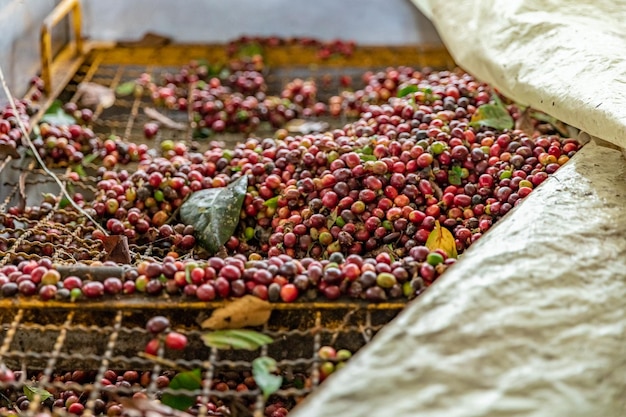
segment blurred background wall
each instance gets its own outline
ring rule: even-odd
[[[304,36],[327,40],[339,38],[353,40],[360,44],[375,45],[442,44],[433,26],[413,5],[410,0],[228,0],[82,0],[84,35],[90,39],[107,41],[140,39],[147,32],[157,33],[179,42],[201,43],[224,42],[243,35],[274,36],[286,37]],[[0,39],[0,64],[11,87],[18,96],[25,92],[29,79],[39,71],[39,34],[42,21],[60,0],[0,0],[0,25],[2,32]],[[67,26],[61,24],[54,34],[56,48],[67,39]]]

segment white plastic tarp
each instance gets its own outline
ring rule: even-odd
[[[626,2],[605,0],[584,1],[570,0],[458,0],[451,2],[432,0],[413,0],[423,13],[431,19],[457,64],[480,79],[497,87],[504,95],[525,105],[530,105],[590,134],[626,149]]]

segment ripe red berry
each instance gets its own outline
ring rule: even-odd
[[[289,303],[293,302],[297,299],[298,295],[298,291],[297,287],[293,284],[285,284],[280,290],[280,297],[284,302]]]
[[[160,344],[160,343],[159,339],[155,338],[150,340],[147,344],[145,348],[145,353],[152,355],[157,355]]]
[[[184,349],[187,345],[187,337],[181,333],[175,332],[169,332],[165,338],[165,346],[170,349],[175,350],[180,350]]]

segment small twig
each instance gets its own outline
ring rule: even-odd
[[[189,371],[189,369],[184,368],[180,366],[173,361],[157,356],[149,354],[145,352],[138,352],[138,356],[142,358],[147,359],[153,362],[176,371],[183,372]]]
[[[24,139],[32,151],[34,157],[45,172],[47,174],[59,185],[62,193],[76,210],[88,219],[101,231],[106,235],[108,235],[107,231],[74,201],[67,191],[64,185],[58,177],[51,171],[49,169],[41,158],[37,149],[31,140],[29,134],[20,117],[15,117]],[[19,115],[14,99],[6,82],[1,65],[0,67],[0,82],[11,106],[16,115]]]
[[[336,331],[333,335],[330,342],[329,343],[331,346],[335,344],[339,335],[339,332],[343,329],[347,327],[352,316],[358,311],[359,311],[359,308],[357,308],[347,312],[343,319],[341,323],[336,330]]]
[[[183,204],[186,202],[191,195],[192,194],[188,194],[183,200],[181,204],[177,207],[166,221],[165,224],[170,224],[176,217],[179,213]]]

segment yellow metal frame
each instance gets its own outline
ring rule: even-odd
[[[78,57],[83,54],[82,23],[82,14],[79,0],[63,0],[44,21],[41,30],[40,44],[41,62],[41,75],[44,82],[44,92],[49,95],[52,91],[52,63],[53,59],[52,50],[52,38],[51,34],[53,27],[60,23],[71,11],[74,33],[74,55]]]
[[[218,301],[208,302],[144,297],[98,300],[93,300],[86,302],[67,302],[52,300],[42,301],[34,297],[20,297],[0,300],[0,310],[19,308],[26,309],[40,309],[85,310],[112,310],[116,309],[129,310],[140,310],[151,309],[164,311],[182,309],[189,310],[208,311],[225,306],[228,301]],[[401,310],[406,306],[406,302],[393,302],[371,303],[355,301],[336,302],[312,301],[310,302],[286,303],[272,303],[272,310],[297,310],[308,309],[331,310],[362,310],[366,311],[391,310]]]
[[[131,45],[82,40],[82,14],[79,0],[63,0],[44,21],[41,30],[40,46],[41,50],[41,75],[44,82],[44,97],[39,114],[33,118],[37,121],[49,106],[64,90],[81,67],[88,66],[86,81],[93,76],[101,65],[124,66],[128,65],[159,66],[181,66],[196,58],[207,58],[213,63],[227,63],[229,57],[223,44],[183,44],[145,45],[140,42]],[[368,69],[388,66],[409,65],[419,67],[452,68],[456,65],[447,51],[443,46],[421,45],[395,46],[357,46],[351,56],[337,56],[320,62],[316,48],[290,44],[264,49],[263,53],[264,63],[270,67],[326,67],[330,68],[347,67]],[[86,304],[18,298],[11,300],[0,300],[0,310],[18,308],[34,309],[43,308],[50,309],[77,310],[87,308],[91,310],[110,309],[177,309],[206,310],[221,307],[224,302],[208,302],[143,299],[94,301]],[[342,309],[389,310],[400,310],[405,303],[315,302],[301,303],[275,303],[272,308],[279,310],[321,309],[326,310]],[[69,42],[56,56],[52,55],[51,33],[53,28],[71,14],[73,30],[73,42]]]
[[[63,0],[42,23],[40,40],[41,72],[46,96],[51,100],[57,97],[83,63],[87,60],[92,61],[96,60],[103,64],[177,66],[187,64],[191,58],[210,57],[213,62],[226,62],[228,58],[223,44],[170,44],[155,46],[146,46],[138,42],[136,46],[120,45],[113,42],[84,41],[82,37],[82,12],[79,0]],[[264,62],[270,66],[303,66],[322,65],[326,67],[360,67],[367,68],[408,64],[422,67],[453,68],[455,64],[445,47],[437,45],[377,46],[357,46],[352,55],[336,57],[320,62],[315,48],[308,48],[297,45],[286,45],[264,49]],[[52,29],[71,13],[74,40],[66,45],[56,57],[52,53]]]

